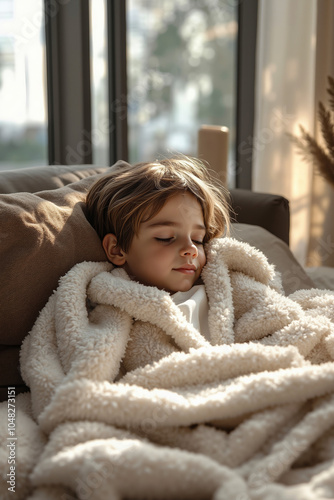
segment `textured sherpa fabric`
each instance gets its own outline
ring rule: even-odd
[[[108,263],[85,262],[77,265],[60,280],[59,286],[45,306],[21,349],[21,373],[31,392],[17,397],[17,469],[16,499],[45,500],[50,499],[111,500],[130,499],[297,500],[334,498],[334,293],[316,290],[299,291],[288,297],[283,295],[279,277],[264,255],[247,244],[227,238],[212,240],[206,247],[207,263],[202,273],[209,304],[210,343],[187,321],[168,293],[130,280],[126,273]],[[4,500],[12,497],[6,485],[7,457],[3,452],[0,456],[2,476],[0,495]],[[4,423],[0,435],[4,451],[7,440],[7,429]],[[0,422],[6,422],[7,406],[2,404]]]

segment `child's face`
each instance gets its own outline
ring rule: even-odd
[[[141,223],[138,236],[133,238],[129,251],[125,255],[126,261],[123,267],[131,277],[144,284],[154,286],[169,292],[186,291],[190,289],[199,277],[206,260],[203,243],[206,232],[201,205],[193,194],[186,192],[175,195],[168,200],[158,214],[146,222]]]

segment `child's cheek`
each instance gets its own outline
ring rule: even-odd
[[[199,249],[199,254],[201,261],[202,265],[204,266],[206,262],[206,255],[205,251],[203,247],[201,247],[200,251]]]
[[[166,246],[161,245],[161,247],[156,248],[150,252],[150,254],[148,257],[148,265],[151,263],[164,261],[168,256],[170,252]]]

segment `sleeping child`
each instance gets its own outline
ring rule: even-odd
[[[89,192],[86,201],[88,218],[100,237],[108,260],[115,266],[123,268],[132,280],[167,291],[192,324],[209,340],[209,335],[207,322],[208,304],[204,286],[201,282],[201,273],[206,261],[205,244],[216,237],[222,236],[229,227],[229,213],[225,188],[218,183],[214,184],[205,166],[198,161],[187,158],[179,158],[150,163],[144,163],[114,171],[96,182]]]
[[[62,278],[23,344],[20,352],[21,374],[31,392],[23,395],[24,408],[17,414],[18,442],[25,445],[16,468],[24,471],[20,498],[76,499],[115,500],[129,499],[296,500],[334,498],[334,293],[321,290],[300,290],[288,297],[283,294],[280,277],[261,252],[247,244],[229,237],[229,210],[225,190],[211,179],[205,167],[198,161],[183,157],[129,166],[117,165],[93,185],[86,198],[87,216],[100,238],[108,261],[78,263]],[[3,426],[4,442],[9,439]]]

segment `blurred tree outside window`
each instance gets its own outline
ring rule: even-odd
[[[0,169],[10,169],[20,167],[48,164],[47,135],[47,106],[46,83],[46,66],[44,28],[44,0],[0,0]]]
[[[108,110],[108,48],[107,23],[106,0],[90,0],[90,57],[91,79],[91,98],[92,120],[92,145],[93,163],[97,165],[109,165],[109,127],[110,129]]]
[[[237,32],[238,27],[236,2],[217,0],[127,0],[127,49],[129,162],[145,161],[179,153],[196,156],[197,150],[197,132],[202,124],[227,126],[230,131],[229,162],[232,167],[235,163],[235,129]],[[229,185],[233,184],[233,172],[230,166],[229,178]]]

